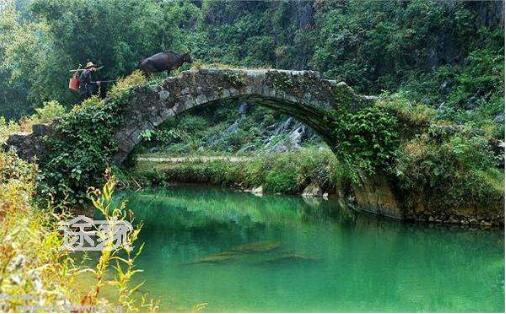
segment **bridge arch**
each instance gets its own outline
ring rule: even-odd
[[[124,116],[124,123],[112,133],[118,144],[118,152],[114,155],[113,159],[116,164],[121,164],[141,140],[140,136],[144,131],[154,129],[165,121],[190,109],[205,105],[228,100],[240,100],[264,106],[291,116],[297,119],[313,129],[331,148],[336,144],[332,134],[331,113],[341,107],[354,111],[366,106],[374,97],[357,95],[346,83],[323,79],[318,72],[308,71],[296,71],[269,69],[196,69],[183,72],[175,77],[169,77],[160,85],[153,87],[146,86],[135,88],[123,108]]]

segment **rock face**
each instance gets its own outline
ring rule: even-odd
[[[41,158],[46,152],[46,148],[43,141],[43,137],[51,134],[52,130],[51,125],[43,124],[34,124],[32,127],[32,133],[20,133],[11,135],[8,139],[4,145],[6,149],[14,149],[20,158],[31,162]]]
[[[431,206],[429,201],[422,195],[413,203],[409,201],[395,189],[395,182],[392,182],[384,176],[378,174],[370,177],[362,176],[360,184],[352,184],[351,191],[338,191],[338,195],[342,198],[349,198],[351,203],[360,211],[365,211],[380,215],[402,220],[427,222],[432,223],[442,223],[468,225],[479,225],[483,226],[504,225],[504,212],[499,210],[490,210],[490,208],[482,208],[475,206],[471,206],[464,208],[453,208],[443,209],[439,207]],[[504,204],[504,200],[502,200],[501,205]]]
[[[309,197],[321,197],[323,194],[323,192],[319,185],[316,183],[312,182],[303,190],[302,195],[302,196]]]
[[[379,215],[386,216],[397,219],[402,219],[403,217],[398,201],[393,191],[392,186],[384,176],[378,175],[371,177],[361,176],[361,182],[352,186],[354,193],[355,200],[360,209],[374,213]]]
[[[260,187],[253,188],[251,191],[252,194],[259,195],[259,196],[263,195],[263,188],[262,186],[258,186]]]

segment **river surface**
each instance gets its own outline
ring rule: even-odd
[[[144,221],[140,239],[146,246],[136,265],[145,271],[137,276],[137,280],[146,282],[141,290],[160,300],[160,311],[190,311],[200,304],[206,312],[338,312],[403,311],[456,312],[460,311],[504,312],[504,243],[502,230],[472,230],[468,228],[436,226],[401,223],[364,214],[358,214],[341,206],[337,200],[305,200],[299,197],[277,196],[255,196],[251,194],[207,187],[179,186],[166,189],[137,192],[125,192],[120,196],[127,200],[138,221]]]

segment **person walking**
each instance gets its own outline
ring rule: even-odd
[[[92,73],[97,70],[97,66],[92,62],[88,62],[86,65],[79,78],[80,83],[79,88],[80,95],[85,99],[90,98],[96,91],[100,85],[101,81],[93,81]]]

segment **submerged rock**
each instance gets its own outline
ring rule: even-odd
[[[281,244],[279,241],[263,241],[261,242],[256,242],[243,244],[226,251],[211,254],[193,261],[182,264],[184,265],[207,264],[220,264],[232,261],[244,254],[256,253],[260,253],[267,252],[275,250],[279,248]]]
[[[285,253],[259,262],[257,265],[266,265],[279,264],[292,263],[311,262],[315,262],[320,260],[319,258],[302,254],[296,253]]]
[[[215,253],[217,254],[212,254],[196,260],[188,263],[184,263],[183,265],[207,264],[219,264],[231,261],[231,260],[235,259],[238,254],[234,252],[228,251],[224,251],[226,252]]]
[[[322,199],[314,197],[307,197],[303,196],[302,199],[304,202],[304,203],[313,208],[317,208],[321,205]]]
[[[230,250],[231,252],[250,253],[255,253],[272,251],[279,248],[282,244],[278,241],[261,241],[263,242],[258,242],[248,243],[241,245],[235,247]]]

